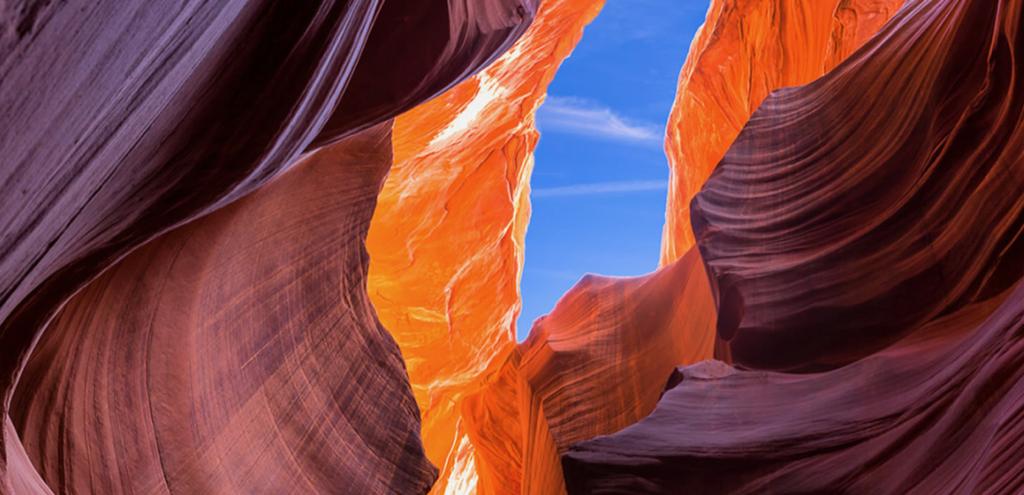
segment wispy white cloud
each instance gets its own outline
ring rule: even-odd
[[[622,181],[582,184],[532,189],[531,198],[579,196],[615,193],[623,193],[657,191],[667,191],[667,180],[637,180],[635,181]]]
[[[663,133],[662,127],[653,124],[632,121],[619,115],[609,108],[588,100],[572,97],[549,96],[538,111],[537,118],[538,126],[542,131],[563,132],[597,138],[609,139],[642,144],[660,144]]]

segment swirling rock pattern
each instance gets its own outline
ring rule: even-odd
[[[682,381],[667,392],[652,415],[619,433],[574,445],[563,459],[569,493],[876,493],[889,494],[980,493],[1018,493],[1024,488],[1019,453],[1024,444],[1024,433],[1019,420],[1024,411],[1024,372],[1019,357],[1024,348],[1021,329],[1024,318],[1024,290],[1021,286],[1012,295],[967,308],[921,329],[942,337],[909,341],[846,367],[829,372],[807,375],[738,370],[716,360],[679,369]]]
[[[806,88],[781,90],[765,101],[692,204],[694,230],[714,285],[720,313],[718,331],[733,361],[752,367],[781,369],[837,366],[877,350],[925,322],[1004,291],[1024,274],[1024,177],[1019,159],[1022,142],[1016,114],[1021,107],[1015,96],[1019,69],[1014,64],[1016,26],[1012,2],[948,2],[932,0],[912,3],[851,61]],[[847,150],[853,142],[873,143],[854,154]]]
[[[0,5],[0,119],[23,124],[0,129],[0,389],[0,493],[367,493],[816,492],[907,493],[1022,491],[1024,319],[1024,183],[1018,38],[1024,19],[1020,0],[912,0],[861,49],[903,0],[716,0],[682,75],[666,146],[674,167],[661,270],[631,278],[585,277],[519,346],[513,341],[535,132],[532,118],[556,69],[601,6],[600,0],[550,0],[519,44],[503,55],[529,23],[538,5],[532,0],[357,0],[287,6],[272,2],[14,2]],[[685,204],[720,160],[688,211]]]
[[[50,325],[26,367],[10,412],[27,452],[50,487],[58,493],[121,493],[144,492],[205,493],[333,493],[341,486],[359,493],[426,493],[436,473],[423,454],[419,436],[419,417],[396,345],[376,319],[364,289],[368,260],[362,245],[379,187],[390,165],[390,122],[357,134],[315,154],[266,187],[230,205],[146,244],[99,277],[73,298]]]
[[[444,90],[494,59],[526,29],[536,7],[532,0],[442,0],[416,3],[376,0],[331,1],[298,5],[228,0],[217,2],[5,2],[0,51],[0,116],[6,124],[0,132],[1,180],[4,192],[0,197],[0,376],[5,424],[0,441],[0,491],[44,490],[43,482],[24,456],[63,442],[53,438],[23,450],[7,417],[15,391],[30,395],[34,390],[16,388],[26,363],[48,357],[31,353],[46,324],[70,296],[107,268],[133,250],[163,232],[225,207],[284,172],[304,152],[364,130]],[[129,480],[82,480],[61,457],[56,464],[36,458],[49,480],[68,492],[87,486],[125,487]],[[379,359],[386,359],[388,341],[355,295],[344,299],[357,317],[344,328],[360,329],[366,346],[384,346]],[[394,486],[423,487],[429,471],[410,459],[407,476],[396,476]],[[378,369],[397,393],[406,386],[400,363],[393,359]],[[209,483],[217,489],[235,487],[222,478],[212,481],[177,473],[183,477],[168,483]],[[305,404],[324,404],[340,383],[326,380],[312,388],[325,395]],[[415,430],[407,403],[394,401],[397,421]],[[226,401],[208,419],[217,424],[242,403]],[[355,470],[369,477],[372,491],[385,487],[367,464]],[[98,432],[65,430],[77,448],[88,448],[80,439]],[[359,271],[340,275],[357,294],[361,289]],[[361,237],[351,233],[338,241],[356,243],[337,248],[356,253]],[[73,301],[61,324],[91,324],[86,318],[69,321],[78,307]],[[306,295],[334,301],[341,286],[324,287],[325,293]],[[393,454],[415,453],[413,432]],[[297,482],[293,488],[322,486],[322,473],[309,473],[308,486]],[[74,376],[48,377],[49,383],[69,383],[88,388]],[[89,398],[119,391],[73,389]],[[154,335],[169,331],[157,320],[148,323]],[[395,63],[414,45],[416,60]],[[285,324],[278,317],[256,318],[260,324]],[[288,361],[297,371],[319,363]],[[134,425],[133,433],[153,435],[146,425]],[[194,331],[204,327],[169,318]],[[18,403],[28,407],[32,400],[21,396]],[[73,375],[79,370],[67,363],[64,368]],[[281,468],[294,475],[302,468]]]
[[[553,439],[560,450],[575,442],[614,432],[643,418],[653,409],[676,365],[694,363],[710,358],[713,354],[715,313],[707,279],[698,253],[693,250],[677,262],[653,274],[630,278],[587,276],[563,296],[551,314],[538,319],[528,339],[521,345],[523,374],[542,403]]]
[[[662,244],[661,263],[667,264],[684,255],[695,243],[690,225],[689,203],[729,148],[751,115],[771,92],[780,88],[805,84],[835,67],[871,37],[899,8],[905,0],[712,0],[705,22],[693,42],[679,78],[679,88],[667,125],[665,148],[670,166],[670,182]]]
[[[1021,68],[1017,61],[1024,10],[1018,0],[982,1],[911,0],[864,48],[830,74],[806,87],[778,91],[764,102],[693,202],[693,225],[719,307],[718,330],[727,357],[744,366],[742,370],[717,361],[679,369],[681,381],[670,387],[652,415],[619,433],[576,444],[562,459],[570,493],[678,493],[682,491],[745,493],[1018,493],[1024,488],[1019,452],[1024,445],[1024,368],[1019,356],[1024,349],[1024,240],[1024,170],[1019,159],[1024,141],[1020,117]],[[751,368],[814,371],[802,374],[755,370]]]

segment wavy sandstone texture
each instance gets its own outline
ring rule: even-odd
[[[27,451],[55,492],[102,493],[164,491],[178,493],[329,493],[344,485],[357,493],[425,493],[436,475],[423,453],[418,433],[418,412],[406,381],[400,353],[376,319],[363,287],[368,260],[362,245],[376,194],[390,165],[390,123],[383,123],[311,155],[269,186],[145,245],[114,266],[71,299],[48,328],[25,369],[12,404],[12,417]],[[88,415],[79,411],[80,404],[92,404]]]
[[[604,0],[548,0],[543,2],[531,27],[512,49],[480,73],[436,98],[400,116],[395,123],[395,163],[381,193],[367,242],[371,256],[369,292],[381,320],[397,341],[405,357],[413,390],[423,415],[423,436],[428,457],[443,470],[434,492],[450,490],[503,490],[487,479],[479,443],[488,439],[475,439],[463,414],[463,400],[488,382],[516,346],[514,324],[520,308],[519,287],[525,231],[529,216],[529,183],[538,136],[533,118],[561,61],[568,56],[582,35],[583,28],[599,12]]]
[[[257,488],[280,492],[333,492],[341,485],[372,491],[426,492],[434,475],[421,450],[417,412],[394,343],[377,322],[364,293],[366,258],[361,245],[377,189],[390,163],[386,128],[377,124],[433,96],[490,62],[525,30],[536,7],[531,0],[351,1],[287,5],[271,2],[7,2],[3,7],[0,70],[0,111],[5,125],[0,133],[3,193],[0,198],[0,380],[4,426],[0,440],[0,493],[165,491],[247,493]],[[338,142],[265,190],[235,206],[228,206],[287,170],[305,151]],[[65,303],[48,332],[43,328]]]
[[[523,374],[542,403],[553,439],[560,450],[575,442],[616,431],[641,419],[653,409],[676,365],[701,361],[712,356],[714,340],[714,304],[699,254],[693,250],[677,262],[652,274],[633,278],[586,276],[559,301],[552,313],[538,319],[526,341],[520,346]]]
[[[712,0],[705,22],[693,42],[679,78],[679,88],[667,126],[665,148],[670,166],[670,183],[662,245],[661,264],[667,264],[684,255],[695,243],[690,222],[689,202],[698,191],[753,113],[771,92],[780,88],[805,84],[821,76],[840,63],[872,36],[903,4],[905,0]]]
[[[692,204],[694,230],[719,309],[718,331],[726,356],[748,368],[744,371],[716,361],[679,369],[683,379],[668,390],[652,415],[616,434],[576,444],[563,459],[569,492],[677,493],[686,491],[748,493],[1019,493],[1024,487],[1019,451],[1024,447],[1024,370],[1020,356],[1024,349],[1024,178],[1021,68],[1015,55],[1023,49],[1024,7],[1018,0],[910,0],[887,26],[846,63],[812,85],[775,92],[756,112]],[[753,369],[815,371],[803,374]]]

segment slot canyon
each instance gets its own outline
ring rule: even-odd
[[[1024,31],[1024,0],[697,0],[703,24],[678,59],[674,98],[657,141],[668,167],[663,229],[650,273],[631,276],[585,275],[518,338],[536,149],[543,136],[537,118],[561,66],[608,7],[603,0],[212,0],[8,0],[0,2],[0,250],[0,494],[179,494],[320,493],[481,494],[695,493],[1024,494],[1024,72],[1016,69],[1017,33]]]

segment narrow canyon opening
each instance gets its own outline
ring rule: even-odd
[[[708,1],[643,0],[635,2],[610,1],[587,28],[571,56],[562,63],[536,116],[540,135],[531,182],[532,213],[527,231],[521,288],[522,310],[516,326],[517,340],[525,340],[535,319],[552,311],[557,301],[587,273],[609,276],[637,276],[657,269],[664,220],[669,170],[663,148],[665,129],[676,93],[678,76],[690,44],[707,13]]]

